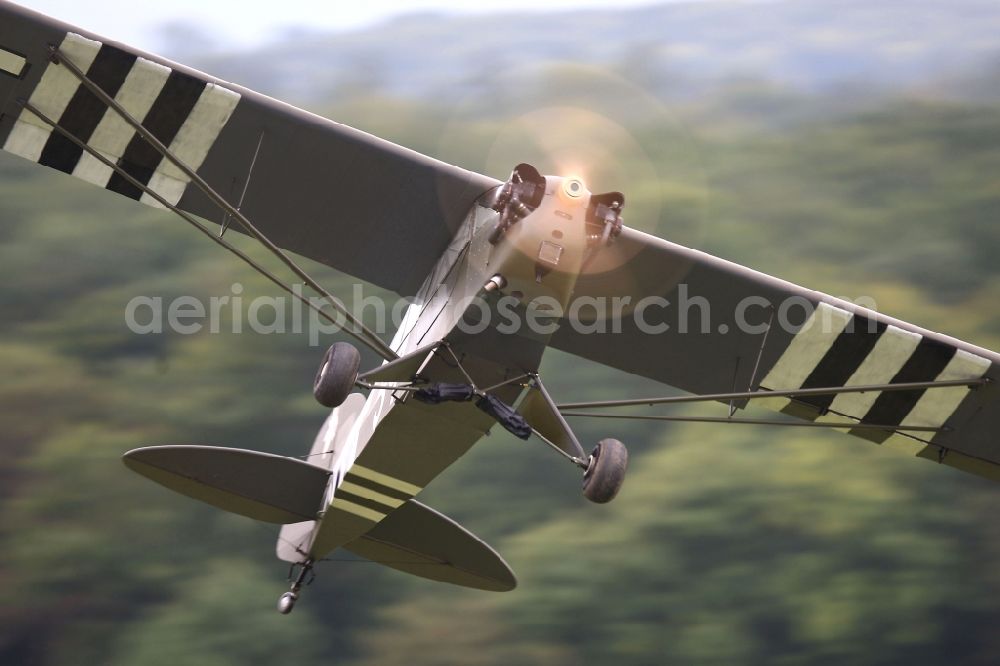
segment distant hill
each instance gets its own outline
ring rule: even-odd
[[[326,101],[334,93],[362,87],[411,98],[455,99],[503,72],[526,71],[555,62],[594,63],[623,70],[661,95],[688,95],[733,79],[760,78],[805,91],[826,91],[850,82],[893,91],[948,82],[953,90],[967,96],[1000,95],[1000,4],[994,0],[794,0],[762,1],[711,0],[618,10],[592,10],[484,15],[411,14],[368,28],[340,33],[312,32],[306,29],[287,33],[266,47],[252,52],[202,53],[211,39],[198,39],[196,26],[164,30],[167,54],[194,60],[208,71],[282,97],[303,101]]]

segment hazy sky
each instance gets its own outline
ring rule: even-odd
[[[462,2],[458,0],[284,0],[264,2],[250,2],[246,0],[172,0],[153,2],[146,0],[16,0],[18,3],[109,38],[149,50],[156,50],[161,43],[155,27],[169,21],[181,20],[201,23],[218,31],[220,40],[226,44],[253,44],[295,26],[329,29],[344,29],[366,25],[397,14],[425,10],[440,10],[466,13],[515,9],[542,9],[604,8],[656,4],[655,0],[623,0],[615,3],[603,0],[479,0]]]

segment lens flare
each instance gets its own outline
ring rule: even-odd
[[[524,162],[535,166],[543,174],[565,178],[557,192],[564,201],[569,199],[562,185],[577,178],[593,194],[615,191],[624,193],[626,204],[622,215],[626,225],[690,247],[703,247],[709,234],[707,213],[709,189],[701,143],[688,132],[680,108],[670,108],[638,85],[615,72],[598,67],[576,65],[538,70],[525,65],[490,71],[487,96],[480,90],[469,95],[464,104],[454,106],[451,118],[443,125],[437,157],[505,181],[513,165]],[[643,245],[621,237],[588,262],[577,291],[582,294],[633,298],[633,303],[650,293],[667,293],[687,267],[675,266],[658,275],[664,284],[650,284],[650,276],[638,276],[629,265]]]

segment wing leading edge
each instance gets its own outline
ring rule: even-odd
[[[92,147],[187,212],[221,223],[224,217],[211,201],[91,94],[64,68],[50,61],[49,48],[54,45],[235,206],[243,197],[241,211],[279,246],[401,294],[413,294],[442,253],[476,198],[499,183],[492,179],[450,165],[161,58],[98,37],[32,11],[0,0],[0,145],[6,150],[146,204],[157,205],[150,197],[51,130],[21,107],[19,99],[27,100]]]

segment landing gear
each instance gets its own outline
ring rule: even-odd
[[[468,402],[477,397],[476,405],[512,434],[526,441],[533,435],[584,472],[582,486],[584,496],[594,503],[608,503],[617,496],[623,484],[628,462],[627,448],[620,440],[610,438],[602,439],[588,456],[563,414],[535,372],[514,377],[485,391],[476,387],[460,358],[443,342],[440,346],[450,354],[455,367],[462,372],[469,383],[440,383],[406,386],[414,399],[426,404],[435,405],[445,402]],[[529,392],[516,407],[507,404],[490,391],[511,384],[529,388]],[[360,384],[367,388],[400,388],[376,386],[364,380]]]
[[[531,392],[519,405],[520,412],[531,428],[531,432],[561,455],[584,471],[582,486],[584,497],[596,503],[609,503],[618,493],[623,483],[628,461],[627,451],[623,443],[615,439],[602,439],[588,456],[572,429],[565,419],[559,405],[555,403],[536,373],[531,378]]]
[[[298,599],[299,593],[303,586],[311,583],[315,577],[312,572],[314,562],[311,558],[297,565],[293,564],[289,571],[289,580],[293,581],[290,590],[281,595],[277,604],[277,609],[281,614],[288,615],[293,609]],[[299,567],[297,575],[293,578],[293,574],[296,567]]]
[[[586,498],[595,503],[606,503],[611,501],[618,493],[623,483],[627,466],[628,458],[627,450],[623,443],[617,440],[608,438],[600,441],[591,454],[583,479],[583,492]]]
[[[353,346],[344,342],[337,342],[328,349],[314,381],[313,393],[317,401],[322,405],[329,408],[339,407],[346,399],[353,389],[357,378],[361,358],[358,350]]]

